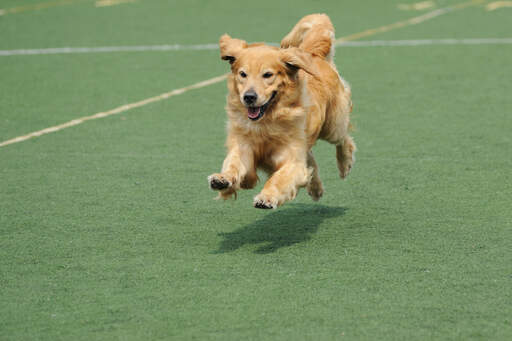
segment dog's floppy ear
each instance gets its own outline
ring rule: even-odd
[[[246,42],[242,40],[238,39],[232,39],[229,35],[225,34],[221,36],[219,42],[221,59],[228,60],[230,64],[234,63],[240,52],[248,46]]]
[[[299,48],[291,47],[292,48],[281,49],[281,60],[285,65],[291,72],[295,72],[301,69],[315,77],[318,77],[318,72],[313,62],[313,58],[310,53],[306,52]]]

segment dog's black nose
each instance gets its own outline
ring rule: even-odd
[[[246,92],[243,97],[244,101],[247,105],[250,105],[256,102],[257,99],[257,95],[255,91],[251,90],[250,90]]]

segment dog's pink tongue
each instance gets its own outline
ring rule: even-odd
[[[255,118],[259,115],[260,109],[260,107],[249,107],[248,110],[248,114],[249,118]]]

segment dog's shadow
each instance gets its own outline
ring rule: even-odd
[[[218,235],[224,238],[219,247],[214,253],[224,253],[234,251],[246,244],[264,244],[254,252],[263,254],[275,252],[280,248],[303,242],[311,238],[312,234],[317,232],[319,226],[324,219],[336,217],[345,214],[346,209],[342,207],[331,207],[319,205],[307,204],[289,204],[288,206],[266,215],[261,219],[238,229],[232,232],[222,233]]]

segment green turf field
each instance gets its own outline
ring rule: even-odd
[[[295,200],[274,211],[253,209],[252,198],[260,188],[240,193],[237,201],[217,202],[205,178],[220,169],[224,154],[226,85],[220,82],[129,111],[0,148],[0,340],[512,340],[512,44],[435,44],[418,46],[338,47],[336,59],[339,70],[352,86],[355,106],[353,118],[358,149],[355,167],[346,181],[339,180],[333,146],[320,142],[314,149],[326,193],[317,204],[303,190]],[[413,4],[420,0],[366,1],[185,1],[139,0],[96,8],[94,1],[1,0],[0,10],[0,50],[82,47],[212,44],[225,32],[250,41],[278,42],[303,15],[323,11],[330,16],[340,37],[399,22],[461,3],[465,0],[436,0],[424,10],[399,10],[397,4]],[[220,75],[229,69],[216,50],[184,50],[166,51],[13,55],[0,55],[0,142],[177,89]],[[418,23],[363,37],[357,41],[390,40],[512,38],[512,6],[486,10],[491,1],[481,1]]]

